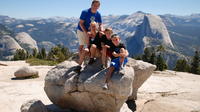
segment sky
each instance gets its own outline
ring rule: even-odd
[[[79,17],[82,10],[85,9],[90,8],[92,0],[0,0],[0,15],[4,15],[16,18],[25,19],[38,17],[45,18],[53,17],[57,16],[64,17]],[[134,13],[138,11],[142,11],[148,13],[157,14],[155,15],[167,14],[184,15],[188,15],[196,13],[200,13],[200,0],[99,0],[101,1],[101,5],[99,11],[103,16],[112,15],[122,15],[127,14],[129,15]]]

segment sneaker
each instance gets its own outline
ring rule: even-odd
[[[119,74],[124,75],[125,73],[125,72],[124,68],[120,68],[120,70],[118,72]]]
[[[102,87],[104,90],[108,90],[108,84],[106,82]]]
[[[102,70],[108,68],[106,66],[102,64],[101,67]]]
[[[79,64],[77,67],[76,65],[76,68],[74,70],[75,72],[80,73],[80,72],[82,68]]]
[[[94,63],[95,62],[94,58],[90,58],[89,62],[87,63],[90,65]]]

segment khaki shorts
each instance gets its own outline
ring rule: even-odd
[[[87,37],[85,33],[79,30],[77,30],[77,35],[79,43],[79,45],[87,45],[86,40]]]

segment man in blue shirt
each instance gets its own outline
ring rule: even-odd
[[[91,8],[87,9],[82,11],[80,18],[80,20],[78,24],[77,31],[77,35],[79,42],[79,57],[83,57],[82,54],[86,54],[84,52],[84,46],[88,46],[89,44],[89,36],[88,32],[90,31],[90,23],[94,21],[99,24],[98,25],[99,31],[102,31],[102,22],[101,15],[97,10],[99,9],[100,5],[100,1],[98,0],[93,0],[91,6]],[[80,71],[81,67],[81,63],[80,62],[78,68],[77,66],[77,71]]]

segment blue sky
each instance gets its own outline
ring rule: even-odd
[[[42,17],[44,18],[56,16],[67,17],[79,17],[81,10],[89,8],[91,4],[91,0],[0,0],[0,15],[7,15],[11,17],[19,18],[23,18]],[[101,6],[99,10],[103,16],[112,14],[113,15],[131,14],[137,11],[141,11],[154,14],[168,14],[185,15],[189,15],[195,13],[200,13],[200,0],[101,0]]]

